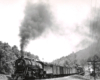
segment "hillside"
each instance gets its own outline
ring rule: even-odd
[[[94,43],[92,44],[87,48],[79,51],[75,53],[72,53],[69,55],[61,58],[53,61],[52,63],[62,65],[66,65],[66,61],[67,62],[72,65],[75,61],[76,62],[81,65],[87,64],[87,59],[95,55],[98,55],[100,58],[100,48],[99,50],[100,46],[100,43]]]

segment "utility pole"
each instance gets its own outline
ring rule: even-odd
[[[96,60],[98,59],[98,56],[94,56],[92,60],[88,60],[88,62],[92,63],[93,67],[93,70],[94,80],[96,80],[96,71],[95,73],[96,69],[96,63],[100,62],[100,61]]]

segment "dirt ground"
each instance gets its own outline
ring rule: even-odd
[[[69,76],[58,78],[46,79],[41,79],[42,80],[94,80],[93,76],[91,79],[90,76],[86,75],[85,76],[75,75],[71,75],[73,76]],[[12,79],[11,79],[10,75],[6,75],[0,74],[0,80],[14,80]],[[36,80],[40,80],[40,79],[36,79]],[[96,80],[100,80],[100,79],[96,79]]]
[[[11,75],[8,75],[0,74],[0,80],[12,80],[10,76]]]

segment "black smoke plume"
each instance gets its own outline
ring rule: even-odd
[[[28,43],[30,39],[31,40],[32,38],[32,40],[40,36],[41,36],[41,35],[46,29],[51,27],[52,25],[52,14],[51,14],[49,6],[43,3],[39,3],[35,4],[28,2],[25,9],[25,15],[20,27],[20,34],[19,34],[21,38],[20,45],[21,50],[23,51],[23,50]]]

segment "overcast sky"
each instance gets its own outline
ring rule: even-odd
[[[53,32],[50,29],[48,32],[44,32],[44,35],[41,36],[34,40],[31,40],[29,45],[28,43],[28,45],[25,50],[28,51],[29,51],[34,54],[37,55],[42,59],[44,58],[44,62],[45,61],[49,62],[55,59],[59,58],[63,56],[67,56],[69,54],[73,52],[75,52],[86,47],[90,44],[91,44],[91,39],[90,39],[86,36],[82,34],[77,31],[77,25],[81,26],[80,28],[80,32],[87,33],[88,33],[88,30],[85,28],[83,28],[83,23],[86,18],[89,17],[89,13],[92,7],[95,7],[95,1],[96,3],[96,7],[99,5],[100,1],[98,0],[97,1],[97,3],[96,0],[42,0],[44,2],[50,5],[50,8],[53,14],[56,26],[60,28],[57,32],[55,28]],[[0,41],[9,43],[11,46],[16,45],[17,45],[20,50],[19,44],[20,46],[20,39],[18,35],[19,33],[19,28],[20,24],[23,19],[24,15],[24,11],[26,3],[26,0],[0,0]],[[33,0],[34,3],[36,3],[40,1],[40,0]],[[84,44],[80,46],[81,42],[84,42]],[[92,1],[92,3],[90,2]],[[53,26],[55,26],[54,24]]]

